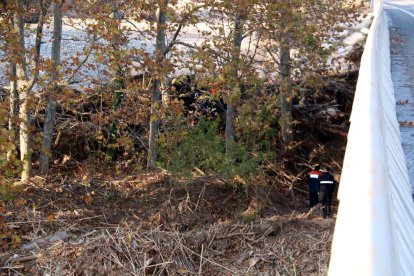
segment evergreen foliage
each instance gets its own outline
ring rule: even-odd
[[[193,177],[192,172],[201,171],[208,174],[218,173],[230,180],[236,177],[246,177],[260,173],[260,163],[263,158],[263,154],[251,152],[242,142],[238,141],[232,144],[231,156],[226,154],[225,149],[224,137],[219,130],[219,120],[214,121],[202,121],[192,129],[184,131],[180,130],[164,133],[160,139],[161,144],[160,161],[159,165],[175,175],[182,177]]]

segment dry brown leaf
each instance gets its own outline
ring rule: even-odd
[[[253,257],[254,258],[250,258],[249,261],[249,267],[253,267],[257,265],[256,264],[261,260],[259,258]]]
[[[14,205],[18,208],[22,207],[23,206],[27,203],[27,200],[23,198],[19,198],[21,199],[17,199],[14,203]]]

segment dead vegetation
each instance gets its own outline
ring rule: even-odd
[[[167,231],[156,228],[152,230],[141,230],[127,223],[103,229],[95,229],[81,235],[70,234],[36,246],[36,250],[28,251],[18,250],[13,256],[7,255],[2,256],[4,264],[3,271],[21,271],[27,273],[40,274],[49,273],[55,275],[244,275],[295,275],[299,273],[305,275],[318,275],[325,274],[333,225],[333,221],[302,221],[293,216],[289,218],[273,217],[254,225],[245,225],[224,223],[182,233],[175,231]]]
[[[6,275],[269,275],[326,275],[335,220],[322,219],[318,209],[307,212],[307,196],[306,173],[314,163],[328,163],[335,177],[339,180],[351,107],[356,73],[326,79],[319,89],[305,96],[306,104],[296,103],[294,110],[296,140],[287,148],[279,150],[275,160],[268,160],[263,163],[265,173],[249,181],[237,178],[232,184],[219,175],[201,175],[194,179],[176,179],[164,171],[143,171],[142,160],[139,154],[126,153],[109,162],[92,153],[100,146],[96,138],[97,130],[106,127],[94,114],[109,109],[96,98],[74,108],[60,107],[57,117],[58,127],[54,142],[56,158],[48,176],[34,176],[28,183],[16,185],[15,191],[2,194],[0,224],[0,273]],[[143,147],[141,123],[127,128],[135,144]]]
[[[1,244],[3,251],[0,255],[1,272],[10,275],[168,275],[298,275],[324,275],[326,271],[334,221],[321,219],[318,213],[306,213],[305,199],[299,190],[303,189],[303,177],[293,186],[275,186],[271,184],[265,187],[228,184],[218,176],[202,177],[190,182],[178,182],[161,170],[131,176],[121,175],[108,175],[108,169],[91,168],[89,161],[78,163],[72,160],[67,168],[73,168],[61,174],[55,170],[52,177],[35,177],[27,184],[18,186],[16,193],[10,194],[9,200],[3,201],[1,225],[4,233]],[[260,195],[261,207],[249,221],[244,220],[243,214]],[[58,166],[53,169],[62,172]]]
[[[3,195],[0,220],[1,236],[0,270],[3,275],[241,275],[326,275],[334,224],[332,219],[322,220],[318,210],[307,212],[307,190],[305,176],[311,164],[322,162],[330,164],[338,180],[346,141],[342,135],[333,135],[318,126],[319,121],[315,119],[315,124],[297,124],[295,137],[301,137],[288,148],[278,154],[275,161],[265,163],[265,174],[248,183],[241,179],[232,184],[218,175],[202,176],[191,180],[175,179],[164,171],[141,172],[139,158],[129,156],[109,163],[93,157],[83,160],[64,153],[53,164],[49,176],[34,176],[29,183],[16,186],[16,191]],[[64,128],[79,132],[78,142],[72,146],[81,153],[91,142],[83,143],[83,128],[74,127],[75,120],[70,120]],[[66,143],[63,135],[58,143],[61,148]],[[316,102],[315,107],[322,106]],[[69,148],[68,153],[75,152]]]

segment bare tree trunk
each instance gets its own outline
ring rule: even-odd
[[[292,113],[292,90],[291,86],[290,65],[291,61],[290,56],[290,48],[287,42],[283,42],[281,46],[280,55],[280,72],[282,79],[282,87],[280,96],[281,114],[280,122],[283,142],[285,146],[289,145],[292,142],[293,138]]]
[[[231,148],[232,144],[234,141],[234,130],[233,126],[234,122],[234,110],[233,103],[229,102],[228,101],[226,111],[226,115],[225,120],[226,118],[225,133],[225,140],[226,152],[228,155],[231,151]]]
[[[155,80],[153,85],[151,99],[151,113],[150,126],[149,145],[148,150],[147,167],[154,167],[156,163],[157,159],[158,151],[158,137],[160,125],[160,121],[158,111],[159,113],[159,106],[162,100],[161,92],[159,88],[160,84],[160,80]]]
[[[121,24],[122,14],[119,8],[119,4],[118,1],[114,1],[113,4],[113,19],[116,20],[116,32],[113,37],[112,46],[115,53],[121,50],[122,46],[126,45],[122,45],[121,38]],[[116,79],[119,81],[124,79],[125,77],[125,73],[121,64],[117,61],[118,63],[116,67],[117,68],[115,73],[116,75]]]
[[[235,138],[234,131],[234,126],[235,108],[236,100],[240,91],[240,86],[238,77],[239,69],[239,64],[241,48],[241,44],[243,39],[243,30],[246,20],[246,15],[244,10],[236,16],[235,21],[233,39],[233,48],[231,64],[231,76],[230,74],[232,89],[231,93],[229,96],[227,101],[226,116],[225,136],[226,154],[228,154],[231,152],[231,148]]]
[[[20,144],[20,152],[22,164],[22,168],[21,179],[22,181],[26,181],[30,177],[31,171],[31,159],[32,161],[31,143],[30,122],[31,122],[29,106],[29,99],[30,95],[27,89],[23,87],[20,91],[20,96],[21,104],[19,112],[20,126],[20,134],[19,138]]]
[[[54,129],[54,121],[57,104],[54,93],[52,91],[48,96],[43,133],[43,137],[42,148],[40,158],[40,169],[41,173],[47,173],[49,169],[49,158],[51,154],[51,147]],[[59,2],[61,3],[55,2],[53,13],[54,15],[54,24],[53,35],[52,50],[51,57],[53,61],[53,70],[51,75],[52,87],[53,91],[57,89],[57,81],[59,72],[58,67],[60,63],[61,46],[62,32],[62,13],[63,1]]]
[[[164,73],[160,73],[154,81],[152,89],[151,102],[151,114],[150,123],[149,142],[147,162],[147,167],[154,167],[156,163],[158,152],[158,137],[160,125],[159,107],[164,101],[168,102],[168,98],[165,94],[164,98],[161,91],[162,83],[162,79],[165,79]],[[156,49],[156,63],[158,67],[157,70],[161,69],[165,57],[166,45],[166,40],[165,27],[167,20],[167,10],[168,0],[160,0],[157,18],[157,26]]]
[[[25,181],[30,177],[32,156],[30,128],[31,123],[30,112],[30,103],[31,91],[36,80],[39,69],[38,66],[40,59],[40,52],[43,29],[44,18],[47,12],[49,1],[41,1],[41,11],[38,24],[36,30],[35,46],[34,65],[34,71],[33,76],[29,78],[28,66],[25,56],[25,40],[24,23],[22,14],[25,10],[25,0],[17,0],[17,10],[14,15],[14,31],[18,36],[19,48],[18,59],[16,63],[17,86],[20,100],[19,115],[19,125],[20,129],[19,133],[20,151],[20,158],[22,162],[22,166],[21,181]]]
[[[9,96],[10,101],[9,105],[10,109],[8,124],[8,128],[11,134],[10,139],[11,141],[15,141],[16,137],[17,121],[17,117],[19,110],[19,101],[17,89],[16,72],[16,64],[12,64],[11,67],[11,71],[10,92],[10,98]],[[7,159],[9,162],[12,158],[13,152],[14,151],[10,150],[7,153]]]
[[[110,16],[114,21],[114,23],[116,27],[116,31],[114,32],[110,42],[111,43],[113,59],[113,61],[114,59],[116,64],[114,72],[113,72],[115,76],[115,80],[118,82],[122,82],[125,77],[125,70],[123,70],[123,68],[121,64],[122,61],[117,59],[116,57],[118,52],[122,49],[123,45],[121,36],[122,36],[121,24],[122,14],[119,7],[119,1],[113,1],[112,6],[112,13]],[[122,86],[122,83],[118,83],[121,84],[117,86]],[[115,101],[116,106],[118,101]]]
[[[119,109],[122,103],[124,95],[121,90],[125,88],[125,71],[122,65],[122,58],[119,58],[119,53],[124,45],[123,44],[121,36],[122,36],[121,24],[122,14],[119,7],[120,5],[119,1],[112,1],[112,13],[110,17],[115,21],[111,23],[114,23],[116,31],[114,33],[111,40],[111,55],[113,56],[112,60],[114,61],[113,67],[117,69],[112,72],[115,77],[111,90],[113,97],[112,110],[115,111]],[[118,132],[119,128],[118,121],[116,117],[114,117],[109,130],[108,141],[108,147],[107,152],[108,156],[110,156],[113,161],[116,157],[116,147],[115,145],[119,137]]]
[[[166,39],[166,34],[167,12],[168,0],[161,0],[161,2],[158,13],[158,20],[156,44],[156,50],[159,54],[157,64],[162,69],[162,64],[164,60],[166,53],[167,46]],[[161,73],[158,77],[160,81],[158,88],[161,94],[161,98],[163,106],[168,106],[169,101],[169,97],[166,88],[165,82],[167,77],[165,73]],[[162,70],[159,71],[162,72]]]
[[[20,12],[22,12],[22,2],[19,0],[19,11],[17,11],[14,17],[14,32],[18,35],[19,45],[19,58],[16,64],[17,86],[20,100],[19,115],[19,131],[20,153],[20,158],[22,162],[22,167],[21,180],[26,181],[30,177],[31,167],[30,137],[30,112],[28,107],[29,97],[27,64],[24,56],[25,50],[25,44],[24,23]]]

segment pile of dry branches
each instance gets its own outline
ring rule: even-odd
[[[291,217],[273,217],[257,224],[247,225],[224,223],[182,233],[171,231],[164,231],[159,228],[144,231],[137,225],[125,223],[115,227],[99,228],[83,233],[73,233],[61,231],[49,237],[37,240],[23,246],[12,254],[0,255],[1,271],[15,274],[34,273],[54,275],[260,275],[321,275],[326,273],[334,222],[333,220],[307,219],[292,214]]]

